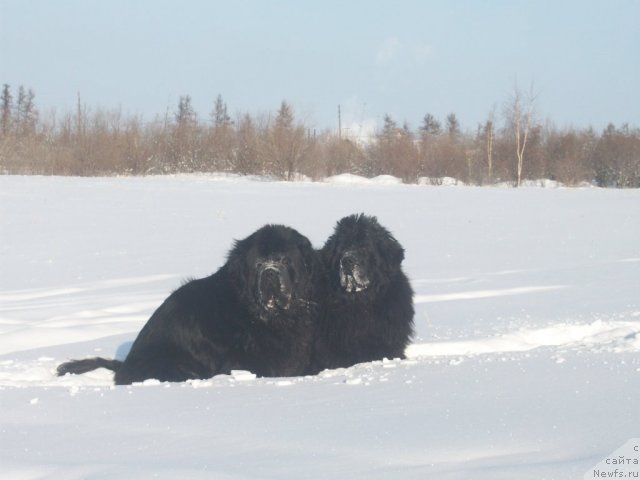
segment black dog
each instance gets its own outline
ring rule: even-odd
[[[351,215],[340,220],[333,233],[319,253],[325,271],[320,285],[325,301],[316,335],[313,361],[307,372],[314,374],[325,368],[347,367],[358,363],[387,358],[404,358],[404,351],[413,334],[413,292],[409,282],[401,268],[401,263],[404,258],[404,250],[390,232],[380,225],[375,217],[360,215]]]
[[[278,225],[266,225],[242,241],[237,241],[228,256],[226,264],[210,277],[190,281],[172,293],[154,313],[140,332],[124,362],[95,358],[67,362],[58,367],[58,375],[69,373],[82,373],[101,367],[115,370],[115,384],[127,384],[153,378],[163,381],[178,381],[207,378],[236,369],[249,370],[260,376],[293,376],[302,374],[310,359],[316,303],[314,299],[313,277],[317,258],[308,239],[291,228]]]

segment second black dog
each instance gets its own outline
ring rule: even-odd
[[[312,363],[307,372],[313,374],[327,368],[348,367],[357,363],[388,358],[404,358],[404,351],[413,334],[413,292],[409,282],[401,267],[404,256],[404,249],[388,230],[381,226],[375,217],[360,215],[352,215],[339,220],[333,233],[319,253],[324,270],[324,278],[321,287],[325,301],[318,326]]]

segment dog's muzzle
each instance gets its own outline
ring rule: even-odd
[[[358,255],[351,251],[346,251],[340,259],[340,266],[339,277],[341,287],[348,293],[356,293],[367,289],[370,283],[370,281],[366,274]]]
[[[285,267],[281,262],[273,261],[267,261],[257,265],[257,298],[258,302],[262,308],[269,311],[277,309],[280,310],[287,310],[290,306],[292,298],[291,286],[288,274]]]

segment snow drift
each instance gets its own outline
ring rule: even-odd
[[[163,478],[318,478],[557,479],[580,478],[592,466],[640,432],[640,221],[640,192],[631,190],[439,187],[398,185],[385,178],[366,183],[350,178],[320,184],[271,182],[201,176],[90,179],[0,176],[0,415],[2,479]],[[205,276],[220,267],[234,238],[242,238],[267,222],[288,224],[307,235],[318,248],[341,216],[362,211],[376,216],[406,248],[405,268],[415,290],[417,336],[405,360],[389,359],[304,377],[261,379],[247,371],[174,385],[151,381],[129,387],[113,387],[111,373],[103,369],[77,377],[54,377],[55,365],[69,358],[98,355],[122,358],[149,315],[186,276]]]

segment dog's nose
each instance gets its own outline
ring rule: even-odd
[[[355,267],[356,263],[354,256],[350,254],[345,254],[341,259],[341,266],[344,272],[347,273],[351,273]]]
[[[264,286],[269,287],[273,287],[277,286],[279,289],[280,281],[280,273],[275,269],[269,268],[264,270],[261,274],[261,282]]]

